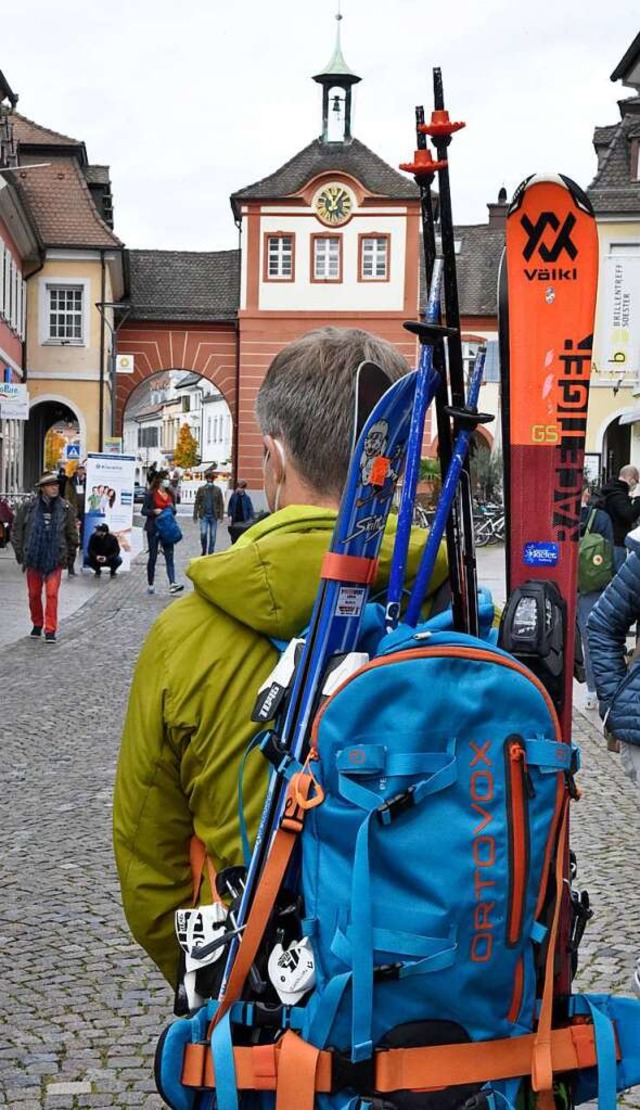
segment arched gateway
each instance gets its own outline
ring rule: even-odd
[[[226,251],[213,253],[160,251],[132,251],[128,253],[130,289],[129,315],[117,332],[117,354],[132,356],[133,372],[117,372],[116,377],[116,427],[120,435],[127,401],[137,386],[158,372],[179,369],[189,370],[211,381],[223,395],[229,407],[234,425],[237,421],[238,368],[237,317],[239,273],[239,251]]]

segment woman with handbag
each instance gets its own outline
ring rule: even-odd
[[[176,510],[167,471],[157,471],[145,495],[141,511],[146,520],[145,527],[148,543],[147,579],[148,583],[147,592],[152,595],[155,591],[154,580],[158,549],[161,545],[164,553],[171,594],[175,594],[184,590],[184,585],[176,582],[174,555],[174,545],[183,537],[175,518]]]

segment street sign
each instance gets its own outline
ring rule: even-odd
[[[74,461],[80,461],[80,443],[66,443],[64,451],[64,457],[67,462]]]
[[[116,356],[116,372],[123,374],[133,374],[135,369],[134,364],[134,356],[129,354],[124,354]]]
[[[29,420],[29,396],[26,384],[10,382],[0,382],[0,418],[4,419]]]

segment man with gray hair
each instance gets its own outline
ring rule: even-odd
[[[640,517],[640,497],[632,497],[638,486],[640,476],[637,468],[630,463],[621,468],[618,478],[610,480],[602,488],[598,507],[607,512],[612,522],[614,541],[614,569],[618,570],[626,558],[625,537]]]
[[[271,514],[255,523],[230,550],[193,561],[188,571],[195,591],[159,616],[142,650],[132,684],[119,761],[114,802],[114,843],[125,911],[132,933],[172,984],[176,983],[179,949],[173,924],[175,910],[192,904],[192,878],[189,863],[189,840],[195,832],[215,869],[243,863],[237,801],[239,767],[246,749],[259,728],[250,720],[257,692],[275,665],[277,654],[273,641],[289,641],[307,626],[319,584],[321,563],[331,538],[352,452],[356,372],[363,361],[377,362],[393,381],[409,369],[394,346],[362,330],[322,328],[288,344],[274,359],[258,392],[256,411],[264,449],[264,490]],[[267,782],[267,765],[259,756],[248,761],[243,774],[244,815],[251,841],[255,837]],[[392,520],[383,541],[374,595],[387,585],[395,524]],[[408,557],[409,580],[417,569],[425,537],[415,530]],[[431,592],[447,583],[446,557],[442,548],[431,584]]]

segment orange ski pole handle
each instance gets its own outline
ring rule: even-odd
[[[444,138],[449,137],[466,126],[465,122],[459,121],[455,122],[450,120],[448,111],[444,109],[435,109],[432,114],[430,123],[419,124],[418,128],[420,132],[434,138]]]
[[[427,149],[419,149],[415,151],[413,162],[400,164],[399,169],[405,172],[413,174],[416,178],[429,177],[433,177],[438,170],[443,169],[447,166],[446,160],[436,161],[433,158],[431,152]]]

